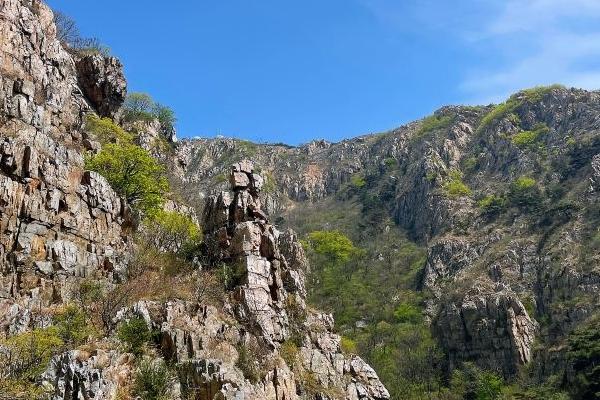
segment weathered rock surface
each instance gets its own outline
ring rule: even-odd
[[[518,366],[526,364],[532,360],[532,349],[537,329],[537,325],[529,316],[524,306],[514,294],[499,291],[492,294],[469,294],[463,298],[459,304],[451,303],[444,304],[434,326],[443,346],[448,351],[450,368],[458,367],[462,362],[476,360],[482,366],[490,370],[502,369],[504,374],[511,375],[517,372]]]
[[[100,175],[84,171],[81,125],[84,113],[92,110],[78,89],[75,63],[56,38],[52,11],[40,1],[1,0],[0,5],[0,228],[0,303],[22,307],[30,301],[43,305],[67,299],[69,295],[69,282],[80,277],[101,275],[110,277],[122,269],[127,243],[125,228],[129,221],[128,208]],[[118,100],[97,96],[95,107],[119,107]],[[9,323],[2,328],[9,330],[21,329]],[[111,73],[118,75],[116,64]]]
[[[113,57],[108,57],[98,54],[82,56],[76,60],[76,67],[79,86],[82,90],[84,95],[96,110],[100,116],[113,118],[117,113],[125,99],[126,93],[126,81],[123,72],[123,66],[117,58]]]

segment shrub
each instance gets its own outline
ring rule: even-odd
[[[158,248],[164,251],[177,252],[184,255],[193,250],[198,246],[202,239],[202,232],[198,225],[194,222],[190,216],[174,211],[168,211],[160,210],[153,216],[146,221],[145,228],[148,239]]]
[[[340,346],[343,353],[348,354],[357,354],[358,347],[356,342],[348,337],[342,336],[341,339]]]
[[[123,113],[123,120],[128,122],[137,121],[150,121],[155,118],[153,111],[155,104],[151,96],[145,93],[134,92],[128,94],[122,107]]]
[[[401,303],[394,311],[394,316],[396,320],[400,323],[419,323],[422,319],[422,314],[420,309],[416,306],[412,304],[408,303]]]
[[[325,256],[331,261],[346,262],[352,257],[360,254],[360,249],[356,248],[350,239],[342,233],[338,231],[316,231],[308,234],[308,242],[310,246],[317,254]]]
[[[449,180],[444,184],[443,188],[446,195],[450,198],[457,198],[461,197],[470,196],[472,193],[470,189],[462,180],[462,175],[460,171],[456,170],[452,170],[450,173]]]
[[[520,132],[513,136],[511,140],[513,144],[522,149],[528,148],[529,149],[534,149],[541,137],[549,132],[549,128],[544,124],[538,124],[530,131],[524,131]]]
[[[67,15],[59,11],[54,11],[54,21],[57,31],[57,38],[65,49],[70,52],[79,55],[100,54],[106,57],[110,55],[110,50],[105,46],[101,44],[97,38],[83,38],[80,33],[79,29],[74,19]]]
[[[479,132],[491,125],[494,122],[502,118],[512,115],[514,125],[520,125],[519,117],[515,113],[516,109],[520,107],[525,102],[533,103],[538,102],[542,99],[544,95],[557,88],[563,88],[559,85],[553,85],[551,86],[539,86],[532,88],[523,90],[513,95],[503,103],[500,104],[495,107],[486,115],[482,119],[477,130]]]
[[[541,198],[540,192],[534,179],[526,176],[521,176],[511,184],[508,196],[511,203],[516,206],[528,209],[538,208]]]
[[[85,342],[92,333],[92,331],[87,323],[85,314],[80,308],[74,305],[67,305],[55,315],[53,319],[57,329],[58,336],[68,345],[76,346]]]
[[[261,359],[257,349],[248,345],[243,344],[237,347],[238,355],[238,359],[235,365],[241,370],[245,378],[254,383],[258,382],[266,375],[261,365]]]
[[[118,328],[117,335],[118,339],[124,344],[127,351],[137,355],[142,353],[144,345],[150,341],[152,337],[151,333],[144,319],[140,317],[134,317],[127,321],[121,323]]]
[[[138,367],[135,375],[134,388],[134,393],[141,398],[145,400],[165,400],[169,399],[168,395],[169,389],[172,386],[173,376],[171,372],[163,360],[158,360],[154,362],[147,360],[143,360]]]
[[[88,132],[93,134],[102,144],[122,142],[123,143],[131,143],[133,139],[132,135],[128,133],[110,119],[108,118],[101,118],[95,114],[88,114],[86,117],[85,130]]]
[[[157,103],[156,103],[153,108],[152,112],[154,117],[159,121],[161,127],[161,131],[165,136],[169,137],[173,133],[175,128],[175,124],[177,120],[174,111],[170,107]]]
[[[597,398],[597,395],[600,391],[600,370],[598,366],[600,362],[600,323],[598,319],[594,319],[572,333],[568,339],[568,356],[574,372],[573,382],[569,385],[573,394],[573,399],[588,399]]]
[[[294,368],[297,361],[297,358],[299,351],[298,347],[293,341],[287,340],[282,343],[279,353],[282,358],[290,368],[290,370]]]
[[[86,160],[86,168],[99,173],[106,178],[116,192],[125,198],[129,204],[145,216],[153,216],[161,209],[164,202],[164,197],[168,189],[168,183],[164,175],[164,168],[145,150],[138,146],[127,143],[120,144],[110,143],[105,145],[99,153]]]
[[[52,356],[62,351],[64,343],[62,340],[56,327],[50,327],[46,328],[40,328],[18,334],[0,341],[0,346],[4,347],[0,355],[0,370],[3,377],[24,380],[32,380],[38,377],[45,369]]]
[[[483,215],[491,217],[495,216],[503,212],[506,208],[507,204],[507,200],[505,196],[493,195],[489,195],[478,201],[478,205],[481,210]]]
[[[454,120],[454,117],[449,115],[440,115],[434,114],[423,119],[417,134],[419,137],[425,134],[433,131],[442,129],[446,128],[450,126]]]
[[[350,180],[350,182],[351,186],[358,189],[362,188],[366,185],[366,181],[364,177],[360,175],[356,174],[358,175],[353,175]]]

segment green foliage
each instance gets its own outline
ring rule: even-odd
[[[277,189],[277,184],[275,179],[273,175],[268,172],[266,172],[262,174],[264,178],[264,183],[262,188],[262,192],[269,194],[275,193]]]
[[[478,164],[478,160],[477,157],[473,156],[469,157],[463,161],[463,168],[468,172],[472,172],[476,169]]]
[[[449,180],[444,184],[443,188],[445,193],[449,198],[453,198],[466,197],[471,195],[472,193],[470,189],[462,180],[462,173],[457,170],[452,170],[449,175]]]
[[[357,354],[357,350],[358,348],[357,343],[353,340],[345,336],[342,336],[341,339],[340,346],[343,353],[348,354]]]
[[[122,107],[123,115],[123,120],[128,122],[135,121],[150,121],[154,118],[153,111],[155,104],[151,96],[145,93],[134,92],[128,94]]]
[[[569,386],[571,389],[574,400],[593,399],[600,399],[600,393],[600,358],[600,320],[594,319],[581,328],[572,333],[568,339],[568,356],[574,372],[574,381]]]
[[[114,143],[120,142],[123,143],[131,143],[133,139],[132,135],[128,133],[110,119],[108,118],[101,118],[95,114],[86,114],[85,129],[86,131],[96,136],[101,144]]]
[[[343,263],[348,261],[351,257],[360,255],[360,249],[356,248],[349,238],[339,231],[316,231],[308,234],[308,244],[313,249],[316,254],[324,256],[332,262],[338,262]]]
[[[394,311],[394,317],[398,323],[418,323],[422,321],[422,313],[420,308],[413,304],[407,302],[403,302],[398,305]]]
[[[54,315],[53,319],[56,327],[58,335],[64,343],[73,346],[83,344],[94,331],[89,327],[83,310],[76,306],[71,304],[66,306]]]
[[[194,222],[190,216],[174,211],[169,211],[159,210],[157,213],[147,220],[145,230],[151,243],[155,245],[160,249],[177,253],[184,256],[195,250],[202,240],[202,232],[199,226]]]
[[[450,382],[450,390],[454,395],[456,399],[491,400],[501,400],[503,393],[507,388],[501,376],[493,372],[482,370],[471,363],[464,363],[461,369],[455,369],[452,374]]]
[[[292,369],[294,368],[297,362],[297,358],[299,351],[297,344],[289,340],[287,340],[282,343],[279,353],[288,366]]]
[[[134,92],[127,95],[127,97],[123,105],[123,120],[127,122],[142,121],[148,122],[156,119],[159,123],[163,134],[167,136],[173,132],[176,121],[176,117],[174,111],[169,107],[155,102],[151,96],[145,93]]]
[[[538,208],[541,202],[541,196],[540,191],[535,180],[531,177],[521,176],[511,184],[510,189],[508,194],[508,198],[511,204],[525,209],[532,210]]]
[[[140,317],[134,317],[120,324],[117,330],[117,337],[124,345],[127,351],[137,355],[141,354],[145,344],[149,342],[152,338],[152,333],[148,327],[144,319]]]
[[[242,372],[245,378],[254,383],[258,382],[265,376],[265,372],[261,364],[261,357],[257,349],[253,346],[242,344],[237,347],[238,354],[238,358],[236,365]]]
[[[177,121],[174,110],[169,107],[155,102],[152,112],[154,117],[160,122],[161,128],[163,134],[168,135],[174,131],[176,122]]]
[[[39,328],[12,336],[7,339],[0,340],[0,346],[4,347],[0,355],[0,368],[3,376],[14,379],[32,381],[40,375],[45,369],[52,356],[62,351],[64,344],[56,327],[50,327],[46,328]]]
[[[134,393],[141,398],[145,400],[168,400],[169,389],[172,385],[174,379],[171,372],[163,360],[149,361],[151,360],[143,360],[138,367],[135,375],[134,386]]]
[[[364,188],[362,187],[366,186],[366,181],[364,177],[363,176],[359,174],[355,174],[350,178],[350,182],[351,186],[357,189]]]
[[[539,86],[532,88],[523,90],[511,96],[507,101],[496,106],[482,119],[477,130],[479,132],[490,126],[494,122],[506,117],[512,116],[513,122],[516,126],[520,124],[519,118],[515,113],[516,110],[526,102],[533,103],[538,102],[548,93],[557,88],[563,88],[559,85],[553,85],[551,86]]]
[[[507,205],[507,200],[505,196],[501,195],[497,195],[491,194],[478,201],[478,205],[481,210],[482,214],[489,217],[493,217],[502,213],[506,209]]]
[[[518,147],[522,149],[532,149],[536,148],[541,137],[549,132],[549,128],[544,124],[537,124],[532,130],[528,131],[523,131],[516,134],[511,138],[512,143]]]
[[[434,114],[423,119],[419,128],[416,134],[416,137],[422,137],[428,133],[448,128],[454,121],[454,117],[450,115],[440,115]]]
[[[145,216],[153,216],[161,209],[164,202],[164,197],[168,189],[168,183],[164,175],[164,169],[147,151],[140,147],[129,143],[107,143],[99,153],[86,160],[86,168],[99,173],[106,178],[116,192],[125,198],[130,205],[139,211]]]

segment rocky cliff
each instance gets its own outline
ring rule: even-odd
[[[521,91],[499,106],[475,107],[444,107],[428,118],[385,133],[332,143],[318,141],[297,147],[255,144],[232,139],[201,139],[184,141],[176,150],[173,173],[183,186],[207,188],[189,196],[202,199],[207,189],[222,186],[223,161],[248,156],[260,165],[269,185],[264,201],[283,223],[297,228],[305,223],[298,217],[327,204],[346,209],[358,206],[364,216],[381,211],[416,242],[427,247],[427,257],[416,285],[427,298],[426,313],[445,354],[448,369],[470,360],[486,368],[499,369],[506,376],[514,375],[524,364],[536,365],[548,375],[562,372],[544,364],[549,360],[564,367],[568,335],[597,313],[598,262],[599,256],[597,243],[599,130],[600,93],[554,86]],[[368,224],[361,227],[367,234],[356,239],[378,244]],[[324,229],[337,223],[333,219],[320,221]],[[386,230],[374,234],[384,237]]]
[[[92,106],[87,98],[88,88],[82,89],[78,86],[78,66],[85,58],[75,61],[63,48],[57,39],[52,12],[42,2],[5,0],[0,3],[0,133],[2,142],[0,146],[0,225],[2,229],[0,238],[1,298],[3,312],[0,326],[3,332],[13,332],[27,328],[30,311],[35,303],[38,307],[69,299],[70,287],[76,278],[92,276],[112,277],[122,270],[128,244],[127,231],[130,224],[127,205],[115,193],[103,177],[95,173],[84,170],[84,152],[91,139],[82,132],[82,116],[98,107],[108,112],[118,107],[113,98],[124,97],[125,84],[119,64],[110,58],[105,61],[116,69],[112,78],[106,78],[107,69],[94,71],[84,79],[104,87],[103,93],[95,94]]]
[[[224,271],[227,289],[217,301],[208,305],[200,296],[192,300],[173,297],[164,301],[148,300],[138,295],[132,304],[120,303],[119,290],[138,291],[128,264],[138,251],[133,242],[137,221],[125,200],[118,196],[101,174],[85,170],[85,156],[100,151],[99,139],[84,128],[87,113],[116,118],[125,97],[126,85],[119,60],[99,54],[76,54],[58,41],[52,12],[43,2],[35,0],[1,0],[0,5],[0,301],[0,364],[11,367],[0,373],[0,399],[9,387],[18,398],[101,399],[123,398],[123,389],[130,386],[141,357],[118,345],[113,326],[141,317],[154,334],[151,352],[155,361],[167,360],[176,372],[167,390],[172,398],[217,399],[386,399],[390,396],[373,369],[358,356],[341,353],[340,337],[333,333],[333,317],[306,307],[304,276],[308,263],[293,231],[278,232],[262,209],[259,194],[265,182],[250,162],[236,163],[231,172],[232,191],[210,198],[202,215],[206,235],[203,268]],[[34,365],[65,346],[41,350],[47,344],[36,335],[52,333],[56,315],[84,301],[83,286],[110,290],[104,304],[111,312],[107,314],[95,306],[87,311],[101,314],[108,327],[105,335],[54,355],[44,373],[26,377],[34,391],[20,392],[20,382],[11,381],[16,372],[45,366]],[[17,364],[15,349],[28,344],[27,335],[31,335],[31,346],[24,355],[33,365]],[[151,148],[143,133],[135,137],[142,147]],[[186,205],[170,203],[170,208],[186,209]],[[78,321],[68,321],[65,329],[70,330]],[[151,124],[142,131],[157,131]],[[98,315],[85,315],[85,321]]]

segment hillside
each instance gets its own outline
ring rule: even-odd
[[[467,361],[511,379],[526,370],[533,382],[542,383],[549,379],[566,389],[579,377],[569,345],[580,332],[595,328],[598,276],[598,173],[600,94],[556,86],[528,89],[511,96],[503,105],[480,107],[444,107],[425,119],[385,133],[332,143],[317,141],[298,147],[256,144],[230,139],[207,139],[183,141],[175,148],[174,181],[179,182],[185,197],[199,201],[213,188],[220,188],[223,165],[242,156],[253,159],[267,177],[269,187],[264,200],[279,223],[293,228],[303,235],[322,230],[340,230],[367,253],[359,261],[347,266],[346,278],[329,276],[334,282],[327,282],[319,270],[311,289],[321,297],[314,301],[335,313],[341,331],[360,342],[377,336],[375,327],[382,322],[398,324],[393,311],[408,304],[420,308],[442,352],[442,376]],[[378,360],[372,345],[363,344],[376,368],[390,360]],[[396,372],[384,380],[389,386],[400,380]]]

